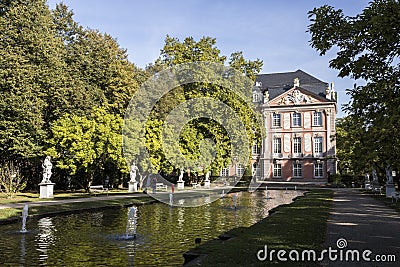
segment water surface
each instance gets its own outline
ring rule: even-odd
[[[269,190],[271,199],[266,199],[266,191],[257,191],[253,193],[244,192],[238,193],[237,204],[237,210],[233,206],[233,194],[228,194],[223,198],[211,203],[206,197],[200,199],[184,200],[209,203],[198,207],[170,207],[162,202],[138,207],[137,231],[138,235],[137,240],[120,240],[125,235],[127,219],[127,208],[119,209],[109,209],[101,211],[80,213],[76,214],[42,218],[38,220],[28,220],[27,224],[28,234],[16,234],[21,226],[17,224],[0,226],[0,266],[181,266],[184,261],[182,254],[196,246],[194,239],[199,237],[204,242],[214,238],[230,229],[243,226],[248,227],[268,216],[268,211],[278,205],[291,202],[300,192],[296,191],[277,191]]]

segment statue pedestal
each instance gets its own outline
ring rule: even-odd
[[[177,184],[177,188],[178,190],[183,189],[184,189],[184,181],[178,181]]]
[[[365,185],[365,189],[368,190],[372,189],[372,186],[370,182],[366,182]]]
[[[134,181],[136,182],[129,182],[128,192],[137,192],[138,190],[137,188],[138,182]]]
[[[210,188],[210,180],[205,180],[204,183],[204,188]]]
[[[393,194],[396,193],[395,187],[394,183],[387,183],[386,186],[386,197],[392,197]]]
[[[53,191],[55,183],[48,182],[50,183],[41,183],[39,184],[40,188],[40,198],[53,198]]]

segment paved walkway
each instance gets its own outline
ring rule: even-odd
[[[339,250],[337,254],[340,258],[340,251],[343,251],[343,259],[345,259],[346,251],[351,250],[358,250],[360,254],[360,261],[347,262],[338,260],[334,262],[326,260],[323,264],[325,266],[352,266],[356,265],[363,266],[400,266],[400,214],[396,211],[386,206],[378,200],[368,195],[363,195],[359,190],[343,189],[337,189],[334,195],[334,204],[333,209],[328,220],[327,235],[326,241],[323,248],[327,249],[330,248]],[[395,255],[396,259],[396,263],[383,263],[378,261],[388,257],[386,255]],[[362,256],[363,251],[368,249],[373,253],[366,257],[371,259],[371,262],[363,261]],[[349,259],[351,259],[350,253],[348,253]],[[375,255],[379,255],[376,259]],[[338,241],[340,239],[344,240]]]

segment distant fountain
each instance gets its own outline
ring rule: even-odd
[[[169,205],[172,206],[173,206],[173,195],[171,192],[169,195]]]
[[[288,189],[286,186],[285,193],[286,194],[288,194],[287,188]]]
[[[266,194],[266,199],[271,199],[270,194],[270,193],[267,189]]]
[[[126,227],[126,237],[127,239],[131,238],[135,239],[136,237],[137,219],[137,208],[133,206],[134,207],[130,207],[128,211],[128,219]]]
[[[296,191],[297,190],[297,186],[294,186],[294,190]]]
[[[22,212],[22,226],[20,232],[22,233],[26,233],[27,231],[26,226],[26,222],[28,215],[28,205],[24,205]]]
[[[225,193],[223,189],[222,192],[221,197],[224,197],[225,195]]]
[[[233,196],[233,202],[235,211],[237,208],[237,201],[238,193],[235,193]]]

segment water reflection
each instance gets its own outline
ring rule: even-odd
[[[39,262],[43,262],[47,260],[48,256],[48,251],[55,242],[54,232],[54,228],[52,220],[54,219],[47,217],[45,218],[41,218],[38,222],[38,226],[39,232],[36,239],[37,249],[40,252],[39,257]]]
[[[177,206],[171,207],[167,204],[161,203],[146,205],[138,207],[137,234],[137,240],[123,240],[116,238],[125,234],[128,216],[127,209],[113,209],[68,215],[29,221],[28,226],[35,234],[23,236],[6,236],[1,233],[17,229],[19,225],[0,226],[0,250],[3,255],[0,259],[0,266],[37,266],[41,265],[52,266],[181,266],[183,262],[182,254],[195,246],[195,239],[200,237],[203,243],[235,227],[247,227],[268,216],[268,210],[280,204],[288,203],[300,192],[289,190],[287,195],[284,190],[279,191],[269,190],[271,199],[266,199],[264,190],[252,193],[242,192],[237,194],[237,210],[233,209],[233,193],[227,194],[220,200],[209,202],[208,195],[201,199],[174,199],[174,203],[181,201],[207,204],[196,207],[187,207]]]

